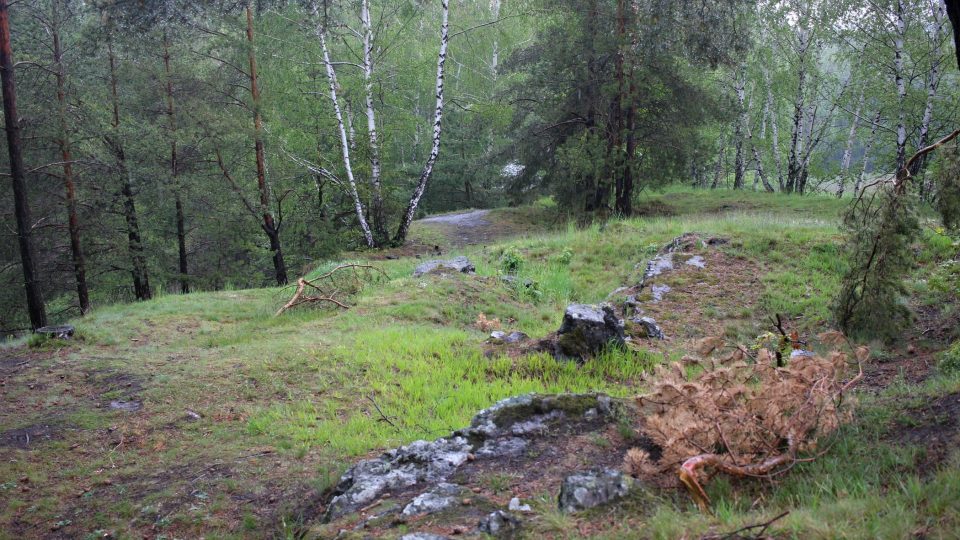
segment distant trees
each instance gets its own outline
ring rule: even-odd
[[[498,98],[495,62],[531,33],[531,19],[517,16],[528,2],[463,4],[451,26],[446,2],[411,3],[376,0],[319,3],[331,63],[356,192],[351,195],[317,27],[321,19],[308,7],[281,2],[200,3],[25,0],[10,8],[11,45],[18,51],[18,117],[4,115],[20,133],[21,157],[27,164],[17,191],[0,191],[0,215],[11,215],[6,230],[15,229],[13,216],[21,215],[23,236],[32,247],[32,266],[25,267],[14,242],[0,244],[0,284],[0,333],[25,327],[29,314],[22,291],[26,268],[33,303],[61,319],[116,300],[150,299],[160,291],[184,293],[200,290],[288,282],[289,274],[342,249],[404,242],[413,219],[423,211],[493,203],[502,198],[500,170],[510,159],[500,153],[512,105]],[[465,47],[450,49],[448,43],[457,34]],[[455,137],[455,151],[447,151],[447,135]],[[4,155],[0,167],[6,171],[12,163]],[[23,201],[26,214],[13,211]]]

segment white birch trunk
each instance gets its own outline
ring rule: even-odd
[[[498,39],[495,33],[492,46],[491,67],[491,73],[494,80],[496,80],[498,73],[499,48]],[[491,14],[494,21],[499,19],[499,15],[501,4],[501,0],[491,0],[490,3]],[[495,28],[493,32],[497,32]]]
[[[769,72],[765,67],[763,72],[767,90],[767,100],[768,112],[770,115],[770,124],[772,140],[771,141],[771,149],[773,154],[779,189],[783,192],[784,184],[782,161],[779,145],[779,133],[777,121],[777,108],[774,100],[772,88],[772,83]]]
[[[905,17],[905,9],[904,0],[897,0],[896,7],[896,18],[894,22],[895,29],[894,44],[894,55],[895,81],[897,94],[898,114],[896,149],[896,170],[899,171],[904,166],[906,158],[906,138],[905,107],[906,89],[904,61]]]
[[[748,119],[748,111],[745,105],[745,66],[741,66],[735,83],[735,89],[739,111],[739,116],[735,131],[735,170],[734,189],[741,189],[744,187],[745,167],[744,146],[744,132]]]
[[[805,107],[805,89],[807,62],[807,54],[809,47],[809,31],[805,29],[798,29],[798,44],[797,51],[799,58],[798,84],[794,107],[793,123],[791,132],[790,153],[788,157],[786,191],[793,192],[800,174],[800,155],[803,138],[804,111]]]
[[[350,195],[353,200],[358,221],[368,247],[376,247],[373,235],[364,214],[364,209],[358,191],[351,164],[349,141],[337,95],[337,89],[338,85],[335,71],[331,62],[325,36],[325,31],[318,21],[316,32],[320,42],[329,85],[330,96],[337,121],[340,138],[342,154]],[[314,6],[315,14],[317,8]]]
[[[442,14],[440,47],[438,54],[436,84],[436,103],[433,127],[433,139],[432,148],[400,224],[394,242],[401,245],[405,240],[417,208],[425,191],[440,150],[442,120],[444,101],[443,95],[444,81],[444,72],[449,36],[448,29],[449,7],[449,0],[441,0]]]
[[[934,24],[931,33],[932,50],[929,73],[927,79],[927,97],[920,127],[917,148],[924,148],[927,144],[934,103],[937,94],[940,77],[940,63],[944,60],[941,45],[941,36],[944,18],[944,4],[939,0],[932,0],[931,5]],[[918,171],[910,171],[914,174]]]
[[[378,242],[387,239],[381,187],[381,166],[373,96],[373,82],[372,78],[373,70],[373,35],[369,5],[369,0],[361,0],[361,20],[364,33],[363,40],[363,67],[365,87],[367,124],[370,149],[371,172],[370,183],[372,197],[371,212],[374,233],[377,237]]]

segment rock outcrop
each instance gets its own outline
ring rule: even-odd
[[[329,500],[323,520],[328,522],[359,510],[385,494],[407,492],[417,488],[420,492],[403,509],[403,515],[415,515],[437,511],[457,503],[460,487],[449,482],[455,471],[469,461],[498,460],[519,456],[543,433],[562,423],[591,422],[612,416],[614,401],[604,394],[570,394],[548,395],[529,394],[505,399],[478,413],[468,427],[456,431],[449,436],[431,442],[420,440],[387,452],[376,458],[357,463],[342,476]]]

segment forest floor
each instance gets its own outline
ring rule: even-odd
[[[832,198],[673,190],[644,199],[637,218],[582,228],[566,225],[549,204],[471,214],[467,232],[450,216],[415,223],[412,246],[390,253],[347,253],[345,260],[370,260],[387,274],[346,300],[351,309],[299,308],[274,316],[293,291],[290,287],[163,296],[145,303],[102,307],[78,321],[76,340],[15,343],[0,348],[0,538],[193,538],[332,537],[339,525],[318,525],[329,491],[349,464],[416,439],[435,439],[467,424],[474,413],[505,397],[531,392],[604,392],[621,398],[638,394],[652,365],[680,358],[696,338],[719,334],[747,345],[768,329],[771,315],[780,314],[805,336],[825,328],[841,271],[838,218],[843,203]],[[927,278],[944,261],[957,257],[957,245],[930,229],[916,247],[916,278],[909,283],[917,322],[896,344],[870,344],[876,353],[858,393],[856,418],[835,437],[827,454],[772,481],[732,481],[718,476],[706,488],[715,503],[713,515],[701,514],[684,493],[667,489],[654,501],[636,500],[572,516],[556,511],[556,485],[492,470],[474,478],[477,495],[501,504],[518,495],[534,507],[525,526],[529,538],[691,538],[727,532],[789,512],[766,532],[784,538],[955,538],[960,526],[960,421],[960,376],[937,369],[938,353],[958,337],[955,300],[931,289]],[[670,339],[598,358],[581,366],[542,355],[487,355],[486,334],[475,323],[480,315],[537,338],[556,330],[568,302],[598,302],[622,284],[635,283],[647,260],[668,240],[691,230],[731,240],[717,250],[715,272],[672,281],[674,292],[656,313]],[[470,256],[478,274],[411,278],[412,268],[435,253]],[[578,438],[581,453],[597,463],[617,464],[626,444],[610,433]],[[455,535],[462,523],[427,518],[355,534],[394,538],[415,529]],[[521,260],[520,277],[537,285],[520,288],[498,279],[504,254]]]

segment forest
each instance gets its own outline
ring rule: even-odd
[[[0,540],[27,538],[593,539],[956,538],[960,523],[960,4],[957,0],[208,0],[0,0],[0,80],[6,149],[0,157]]]
[[[81,314],[96,306],[189,292],[286,284],[310,267],[341,252],[403,244],[413,218],[432,212],[522,204],[550,195],[565,213],[583,222],[631,215],[642,194],[669,185],[850,196],[885,175],[893,175],[912,153],[952,131],[960,106],[951,27],[945,4],[932,0],[877,2],[702,2],[559,0],[468,2],[215,2],[20,0],[8,8],[16,98],[20,187],[0,194],[5,223],[0,268],[2,286],[0,329],[9,335]],[[924,201],[938,199],[937,175],[954,150],[912,164]],[[4,172],[14,164],[2,154]]]

